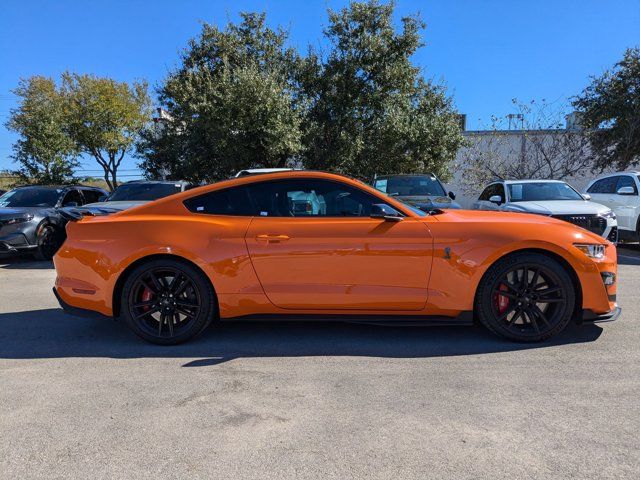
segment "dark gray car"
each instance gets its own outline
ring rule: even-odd
[[[93,203],[85,206],[88,207],[95,207],[112,211],[120,211],[140,205],[171,195],[185,191],[193,187],[190,183],[183,181],[159,180],[134,180],[120,185],[112,192],[98,203]]]
[[[425,211],[436,209],[461,209],[460,205],[455,202],[455,194],[446,191],[441,181],[434,174],[407,174],[405,175],[390,175],[376,176],[372,183],[374,188],[416,208]]]
[[[64,207],[74,207],[97,201],[100,197],[106,195],[106,191],[97,187],[75,186],[26,186],[13,189],[0,196],[0,256],[4,257],[25,253],[35,254],[37,258],[45,260],[51,259],[65,239],[65,228],[66,220],[60,215],[59,208]]]

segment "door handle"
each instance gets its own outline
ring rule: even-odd
[[[258,241],[261,241],[269,243],[278,243],[289,240],[290,238],[288,235],[282,234],[277,235],[273,234],[259,234],[254,238]]]

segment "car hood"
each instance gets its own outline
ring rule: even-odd
[[[98,202],[84,205],[83,207],[90,207],[103,208],[120,211],[124,210],[149,203],[149,201],[108,201],[104,202]]]
[[[26,214],[32,214],[35,212],[48,209],[45,207],[4,207],[0,209],[0,219],[8,219],[17,217]]]
[[[438,208],[441,209],[459,209],[461,208],[459,204],[453,201],[448,196],[438,196],[435,195],[431,196],[396,196],[392,197],[411,205],[420,209]]]
[[[611,209],[603,205],[589,201],[573,200],[561,200],[559,201],[541,201],[519,202],[509,203],[502,208],[506,211],[532,213],[546,215],[561,215],[578,214],[582,215],[589,214],[601,214]]]

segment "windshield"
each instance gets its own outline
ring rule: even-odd
[[[180,184],[148,183],[140,183],[138,184],[125,184],[116,188],[107,199],[107,201],[149,201],[161,198],[180,192],[181,188]]]
[[[382,192],[392,196],[446,196],[446,193],[440,183],[435,176],[427,175],[416,175],[414,176],[383,177],[375,179],[374,187]]]
[[[0,207],[54,207],[59,199],[62,189],[30,187],[32,188],[23,188],[12,190],[0,196]]]
[[[566,200],[585,200],[579,193],[566,183],[546,182],[535,182],[533,183],[520,183],[508,184],[509,194],[511,202]]]

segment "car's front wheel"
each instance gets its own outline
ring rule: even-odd
[[[52,225],[43,225],[39,230],[36,237],[37,245],[35,252],[35,256],[37,260],[45,260],[47,261],[51,260],[62,244],[64,240],[64,236],[60,230]]]
[[[477,291],[475,304],[477,316],[481,323],[494,333],[512,340],[526,342],[543,341],[557,334],[564,329],[572,318],[576,299],[574,286],[570,276],[562,265],[552,258],[542,254],[523,252],[513,254],[502,259],[492,265],[483,278]]]
[[[135,268],[125,282],[121,302],[121,311],[127,324],[137,335],[150,342],[163,345],[174,345],[187,341],[202,332],[213,320],[217,311],[215,295],[209,281],[202,272],[188,263],[170,259],[156,259],[143,264]]]

